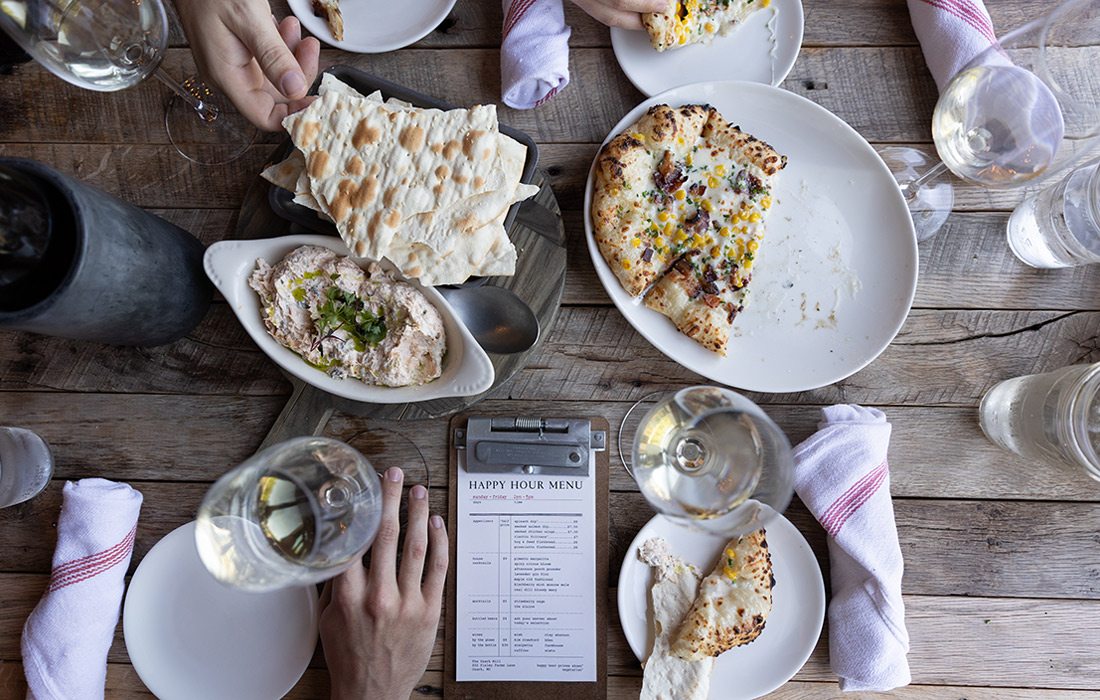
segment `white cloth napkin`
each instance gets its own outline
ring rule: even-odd
[[[828,532],[832,596],[828,611],[830,662],[843,691],[884,691],[909,684],[911,678],[906,656],[909,647],[901,591],[903,565],[890,494],[887,455],[891,427],[882,411],[853,405],[837,405],[822,409],[823,419],[817,432],[795,448],[795,488],[798,496]]]
[[[66,483],[63,490],[63,502],[57,526],[57,540],[48,589],[25,623],[22,639],[22,656],[30,697],[34,700],[86,700],[104,697],[107,655],[117,623],[124,587],[124,577],[130,561],[142,495],[128,485],[95,478]]]
[[[504,17],[501,51],[502,101],[515,109],[530,109],[542,105],[569,84],[568,41],[571,31],[565,23],[562,0],[503,0]]]
[[[907,0],[913,27],[922,48],[927,65],[938,87],[941,91],[956,73],[973,58],[997,41],[993,26],[982,0]]]

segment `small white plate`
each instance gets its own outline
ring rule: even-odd
[[[207,572],[200,560],[195,543],[195,522],[188,523],[170,532],[145,555],[132,578],[125,600],[123,622],[125,643],[133,667],[148,689],[161,700],[269,700],[282,697],[298,682],[312,658],[317,640],[319,611],[316,590],[311,586],[264,593],[243,592],[221,584]]]
[[[773,592],[773,609],[760,636],[747,645],[729,650],[718,657],[711,675],[710,700],[736,700],[760,697],[780,687],[800,670],[814,649],[820,636],[825,614],[825,596],[822,575],[813,552],[799,531],[783,516],[777,514],[768,521],[766,533],[776,583]],[[633,653],[641,661],[648,658],[654,640],[649,591],[653,584],[652,569],[637,558],[640,544],[651,537],[663,537],[674,554],[698,567],[704,575],[708,575],[727,540],[676,524],[658,514],[641,529],[626,552],[618,583],[618,608],[622,628]]]
[[[394,387],[372,386],[355,379],[335,379],[308,364],[303,358],[274,339],[263,324],[258,295],[248,285],[248,278],[260,257],[273,265],[295,249],[304,245],[323,246],[345,257],[352,254],[338,237],[320,235],[292,235],[275,238],[248,240],[230,240],[215,243],[208,248],[203,261],[206,273],[231,306],[243,326],[257,345],[283,369],[302,380],[328,393],[355,401],[378,404],[396,404],[475,395],[490,389],[495,377],[495,371],[489,358],[438,291],[415,280],[405,280],[423,294],[439,311],[443,320],[447,346],[441,377],[421,386]],[[405,279],[385,262],[381,265],[397,279]]]
[[[344,23],[344,40],[338,41],[333,37],[326,21],[314,14],[311,0],[288,0],[289,7],[305,29],[322,41],[334,47],[357,53],[382,53],[402,48],[418,41],[437,27],[449,15],[457,0],[403,0],[399,2],[372,2],[368,0],[341,0],[339,4]]]
[[[778,175],[765,236],[758,254],[745,310],[736,319],[726,358],[711,352],[678,331],[669,319],[627,294],[601,255],[593,235],[590,217],[594,167],[590,170],[584,203],[587,243],[598,276],[616,306],[632,326],[660,351],[685,367],[712,380],[745,390],[777,393],[810,390],[844,379],[871,363],[893,340],[908,314],[917,283],[917,247],[912,220],[895,179],[872,147],[850,126],[819,105],[787,91],[758,83],[718,82],[682,86],[642,102],[614,127],[607,141],[637,121],[652,104],[711,104],[727,119],[789,157],[788,166]]]
[[[755,12],[739,27],[726,36],[716,36],[710,44],[696,44],[659,52],[652,48],[647,32],[611,28],[611,38],[614,52],[622,70],[637,89],[649,97],[686,84],[706,81],[735,80],[777,85],[785,79],[796,61],[803,39],[804,17],[801,0],[774,0],[769,7]]]

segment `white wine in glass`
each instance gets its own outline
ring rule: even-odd
[[[647,500],[659,512],[677,522],[728,537],[743,535],[762,527],[771,511],[758,507],[761,503],[780,513],[787,507],[793,490],[793,457],[788,439],[758,406],[739,394],[720,387],[700,386],[686,388],[650,405],[640,402],[628,413],[620,430],[620,456]],[[632,444],[631,459],[628,463],[621,447],[624,441]]]
[[[1100,84],[1094,78],[1095,68],[1084,51],[1100,34],[1100,4],[1094,0],[1062,0],[1044,15],[1000,37],[996,42],[967,63],[942,91],[934,112],[931,130],[940,162],[931,164],[920,150],[888,147],[880,152],[893,172],[910,207],[919,241],[931,237],[941,228],[953,206],[953,187],[945,176],[948,172],[970,183],[987,188],[1013,188],[1050,182],[1089,159],[1100,142]]]
[[[262,591],[321,582],[358,563],[377,533],[381,515],[381,484],[372,464],[361,453],[341,441],[321,437],[301,437],[267,447],[226,474],[211,487],[198,510],[196,543],[201,560],[214,577],[223,583],[247,590]]]
[[[168,18],[162,0],[1,0],[0,5],[0,27],[39,63],[57,76],[78,87],[105,92],[127,89],[152,75],[171,89],[175,96],[166,109],[165,124],[171,141],[179,153],[190,160],[205,164],[225,163],[239,157],[255,140],[258,131],[227,102],[218,98],[198,78],[189,78],[181,84],[170,77],[161,65],[168,45]]]

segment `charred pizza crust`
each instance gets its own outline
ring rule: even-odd
[[[679,330],[714,352],[725,355],[735,315],[743,309],[754,259],[763,235],[763,219],[772,204],[771,189],[775,175],[786,165],[786,158],[766,143],[730,124],[716,109],[706,105],[654,105],[636,124],[610,140],[597,156],[591,214],[596,245],[625,290],[634,297],[645,295],[645,305],[668,316]]]
[[[698,43],[708,43],[716,36],[724,36],[739,25],[751,14],[770,5],[771,0],[669,0],[667,10],[659,13],[643,13],[642,22],[650,38],[651,45],[659,52],[678,47]]]

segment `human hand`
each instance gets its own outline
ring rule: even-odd
[[[410,490],[408,501],[408,525],[399,572],[396,565],[399,524],[398,516],[403,476],[400,469],[391,468],[384,474],[382,516],[379,530],[372,547],[370,571],[358,564],[327,583],[321,597],[320,634],[331,679],[333,700],[407,700],[424,672],[434,644],[441,611],[442,594],[448,566],[448,540],[443,521],[437,514],[430,517],[426,489],[418,484]]]
[[[596,20],[608,26],[615,26],[630,30],[642,30],[641,13],[665,11],[673,0],[573,0],[573,2]]]
[[[176,6],[200,72],[226,94],[241,113],[257,127],[270,131],[280,130],[283,117],[308,105],[311,100],[305,96],[317,73],[320,45],[314,37],[302,39],[300,23],[290,15],[276,25],[266,0],[176,0]]]

